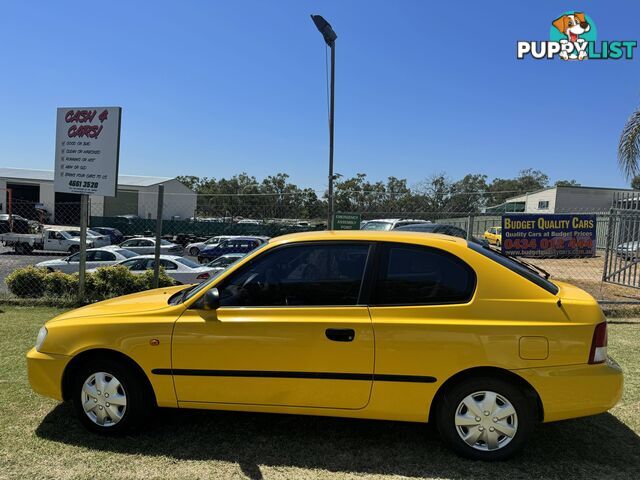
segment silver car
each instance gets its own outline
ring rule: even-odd
[[[95,248],[87,249],[86,256],[86,266],[87,270],[105,266],[113,265],[121,261],[138,256],[134,252],[114,246],[114,247]],[[38,263],[35,267],[45,268],[49,271],[60,271],[66,273],[75,273],[79,271],[80,253],[76,253],[67,257],[49,260]]]
[[[140,255],[151,254],[155,254],[155,246],[156,242],[154,237],[136,237],[124,241],[120,245],[120,247],[134,252]],[[183,251],[183,247],[177,244],[175,244],[162,238],[160,248],[160,253],[166,255],[181,255]]]
[[[633,241],[629,242],[626,242],[618,245],[615,250],[617,255],[621,256],[629,260],[634,260],[640,258],[640,241]]]
[[[166,274],[180,284],[189,284],[200,283],[208,279],[215,273],[213,269],[196,263],[189,259],[173,255],[160,255],[160,265],[164,270]],[[134,275],[142,274],[149,270],[154,269],[155,261],[154,255],[142,255],[117,263],[128,268]]]
[[[237,237],[232,235],[230,236],[215,236],[210,238],[203,242],[196,242],[189,244],[185,247],[185,251],[191,256],[197,257],[201,251],[205,248],[210,246],[214,246],[225,240],[231,239]]]

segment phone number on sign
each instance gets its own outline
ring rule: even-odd
[[[505,250],[541,250],[554,249],[574,249],[578,248],[591,249],[593,248],[593,238],[552,238],[534,239],[518,238],[516,239],[506,239],[504,242],[504,246]]]
[[[99,182],[83,181],[78,181],[70,180],[68,183],[70,187],[94,188],[98,188]]]

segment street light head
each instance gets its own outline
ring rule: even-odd
[[[311,15],[312,20],[319,31],[323,36],[325,41],[329,46],[333,46],[337,36],[331,26],[322,16],[318,15]]]

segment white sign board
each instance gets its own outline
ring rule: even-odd
[[[91,107],[89,108],[57,108],[56,146],[54,180],[54,191],[59,192],[105,196],[116,196],[117,185],[119,154],[121,107]]]

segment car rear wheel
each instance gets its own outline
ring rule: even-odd
[[[104,434],[120,434],[136,429],[152,413],[154,406],[144,387],[145,383],[131,369],[112,360],[90,360],[77,370],[72,393],[72,400],[76,414],[83,426],[94,432]]]
[[[199,254],[200,253],[198,248],[197,247],[193,247],[189,250],[189,254],[194,257],[197,257]]]
[[[536,417],[536,405],[516,386],[499,378],[481,377],[463,381],[455,385],[444,394],[438,406],[436,417],[437,426],[444,442],[457,453],[465,457],[477,460],[503,460],[512,456],[521,449],[533,430]]]

